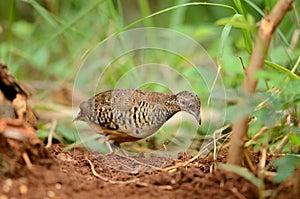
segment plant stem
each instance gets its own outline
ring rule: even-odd
[[[287,12],[289,10],[292,8],[292,4],[295,0],[279,0],[269,15],[262,19],[259,30],[248,67],[246,68],[245,75],[246,75],[243,82],[243,91],[247,94],[254,94],[258,83],[255,77],[256,72],[260,70],[263,66],[265,57],[273,34],[275,30],[280,23]],[[228,157],[228,163],[230,164],[241,165],[243,158],[244,138],[246,137],[248,129],[248,117],[245,117],[233,124],[232,135],[230,142],[229,152]],[[244,100],[240,100],[239,103],[242,104]]]

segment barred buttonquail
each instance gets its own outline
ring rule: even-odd
[[[142,90],[126,89],[116,89],[114,90],[109,90],[98,94],[88,100],[81,103],[80,106],[80,111],[75,120],[81,120],[86,122],[99,133],[106,135],[108,139],[113,142],[118,147],[120,143],[134,141],[147,137],[159,130],[162,125],[176,113],[180,111],[184,111],[193,115],[201,125],[200,108],[201,104],[198,96],[191,92],[185,90],[174,95]],[[111,153],[112,151],[111,146],[107,143]]]

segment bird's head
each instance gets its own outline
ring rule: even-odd
[[[80,106],[80,111],[74,120],[75,121],[81,120],[82,121],[88,121],[88,117],[87,117],[89,114],[90,110],[90,106],[88,101],[85,101],[81,103]]]
[[[201,119],[200,112],[201,104],[200,99],[197,95],[192,92],[188,91],[183,91],[176,94],[176,99],[177,103],[180,107],[181,111],[184,111],[194,116],[200,125],[201,123]]]

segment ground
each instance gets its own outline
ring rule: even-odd
[[[212,156],[204,158],[199,158],[183,167],[181,163],[185,162],[191,158],[188,154],[184,153],[176,160],[154,157],[146,158],[141,155],[137,157],[123,157],[115,154],[111,155],[94,155],[83,149],[73,149],[69,151],[64,151],[63,146],[55,144],[46,149],[46,153],[42,155],[42,158],[31,158],[31,164],[18,160],[17,170],[11,174],[0,175],[0,199],[11,198],[124,198],[190,198],[223,198],[259,198],[259,193],[258,188],[242,177],[233,175],[232,177],[224,171],[212,169],[214,164]],[[266,188],[272,190],[272,195],[267,198],[296,198],[291,195],[292,186],[287,182],[280,185],[275,185],[270,182],[265,182]],[[226,162],[226,151],[218,154],[217,162]],[[175,168],[166,170],[156,170],[161,164],[165,167],[175,166]],[[253,154],[253,159],[257,159],[257,154]],[[138,170],[133,169],[135,166]]]

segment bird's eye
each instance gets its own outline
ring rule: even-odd
[[[191,103],[187,105],[189,106],[189,108],[193,107],[193,104]]]

